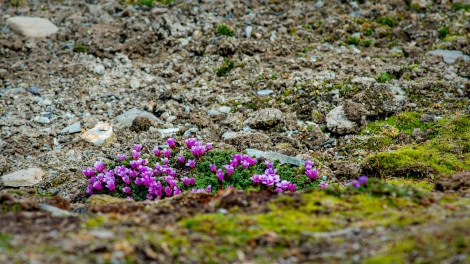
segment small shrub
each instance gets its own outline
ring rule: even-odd
[[[455,12],[460,10],[469,11],[470,11],[470,4],[465,4],[457,2],[452,5],[451,10]]]
[[[439,39],[440,37],[441,39],[446,37],[449,33],[449,29],[446,27],[441,27],[438,32]]]
[[[377,77],[377,81],[381,83],[386,83],[393,79],[396,79],[396,76],[387,72],[385,72],[381,74]]]
[[[217,71],[216,75],[219,77],[225,76],[227,74],[235,67],[235,65],[233,61],[227,58],[224,58],[224,61]]]
[[[222,24],[217,27],[217,34],[220,35],[224,35],[228,37],[230,37],[234,36],[234,34],[233,30],[224,24]]]
[[[362,46],[367,47],[371,46],[372,42],[370,39],[367,39],[362,42]]]
[[[351,37],[347,39],[346,42],[349,45],[358,45],[360,43],[360,39],[356,37]]]
[[[394,18],[388,17],[381,17],[377,19],[377,23],[384,25],[386,25],[390,27],[393,27],[397,25],[398,24],[396,20]]]

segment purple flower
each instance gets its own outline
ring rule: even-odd
[[[367,184],[368,178],[366,175],[363,175],[358,178],[358,183],[359,181],[360,186],[363,186]]]
[[[185,143],[188,148],[189,148],[193,147],[196,143],[197,142],[196,138],[189,138],[185,140]]]
[[[164,157],[166,158],[170,158],[171,156],[171,150],[170,149],[166,149],[166,147],[163,151]]]
[[[193,178],[189,178],[186,176],[181,179],[184,185],[187,187],[191,185],[194,185],[195,181],[195,179]]]
[[[97,181],[93,183],[93,188],[97,190],[102,190],[102,188],[101,181]]]
[[[185,157],[182,155],[177,158],[177,159],[180,163],[184,164],[185,162]]]
[[[207,143],[205,146],[206,151],[211,150],[213,146],[213,144],[211,143]]]
[[[158,147],[157,145],[153,150],[154,155],[158,157],[159,156],[161,156],[161,152],[159,148]]]
[[[115,182],[113,181],[109,181],[106,183],[106,187],[111,191],[114,191],[115,189]]]
[[[133,150],[132,153],[132,159],[135,160],[139,159],[140,155],[140,152],[139,152],[135,150]]]
[[[277,183],[276,186],[282,189],[283,190],[287,190],[289,186],[290,182],[286,180],[282,180],[282,181]]]
[[[117,157],[120,161],[124,161],[125,160],[127,156],[124,154],[118,154]]]
[[[307,169],[305,170],[305,174],[310,178],[314,180],[316,180],[316,179],[318,176],[318,172],[316,168],[312,168],[314,169]]]
[[[134,144],[133,150],[137,152],[140,152],[142,148],[142,146],[138,144]]]
[[[193,159],[189,159],[185,165],[191,168],[191,169],[195,168],[196,164],[196,161]]]
[[[279,187],[276,187],[275,191],[278,193],[282,193],[283,191],[283,189]]]
[[[220,182],[224,181],[224,173],[222,169],[219,169],[216,174],[217,177],[219,181],[222,181]]]
[[[230,160],[230,165],[235,168],[238,167],[239,163],[240,162],[236,159],[232,159],[234,160]]]
[[[311,161],[308,161],[308,160],[304,162],[305,167],[306,169],[310,168],[310,170],[313,166],[315,164]]]
[[[208,185],[205,190],[207,193],[211,193],[212,192],[212,188],[211,185]]]
[[[253,183],[257,184],[261,183],[261,177],[259,176],[262,176],[258,174],[254,174],[250,179],[254,182]]]
[[[89,184],[87,187],[87,190],[86,190],[89,195],[92,195],[93,193],[93,184]]]
[[[195,145],[191,147],[191,151],[193,155],[193,156],[198,157],[202,156],[204,155],[206,150],[205,147],[204,147],[200,145]]]
[[[234,167],[230,165],[224,165],[225,168],[228,176],[231,176],[234,172]]]
[[[104,162],[100,160],[100,161],[95,162],[94,166],[96,170],[96,171],[100,172],[100,173],[104,171],[105,167]]]
[[[273,167],[273,163],[268,161],[265,161],[267,168],[270,169]]]
[[[128,185],[131,183],[130,178],[127,176],[123,176],[125,177],[122,177],[123,182]]]
[[[81,172],[85,175],[83,176],[86,176],[88,178],[89,178],[96,175],[94,170],[93,169],[89,167],[90,168],[87,168]]]
[[[352,186],[355,188],[359,188],[360,186],[360,185],[359,181],[355,180],[352,181]]]
[[[210,166],[210,170],[212,173],[216,173],[217,169],[217,168],[215,164],[210,164],[209,168]]]
[[[167,197],[173,196],[172,195],[172,189],[168,186],[166,186],[164,190]]]
[[[242,158],[242,154],[233,154],[231,155],[233,159],[239,162]]]
[[[176,146],[174,138],[168,138],[166,141],[170,148],[174,149],[175,147],[176,149]]]
[[[323,181],[321,182],[319,187],[321,188],[319,189],[324,189],[328,187],[328,183]]]
[[[248,169],[246,168],[250,167],[250,163],[246,160],[242,160],[241,164],[243,169]]]
[[[124,193],[129,194],[131,194],[131,188],[127,186],[122,189]]]
[[[175,186],[173,190],[174,192],[173,191],[174,195],[177,195],[181,194],[181,191],[179,187]]]
[[[296,190],[296,186],[297,188],[296,184],[292,183],[290,183],[288,187],[288,190],[292,192],[295,192]]]

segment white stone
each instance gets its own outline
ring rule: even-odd
[[[24,36],[29,37],[45,37],[54,34],[58,31],[58,28],[48,20],[43,18],[35,17],[28,17],[19,16],[15,17],[7,18],[6,25],[9,27],[15,32]]]
[[[105,73],[105,69],[104,65],[100,64],[97,64],[93,69],[93,73],[100,75],[103,75]]]
[[[12,187],[19,187],[24,186],[29,187],[34,185],[40,182],[42,179],[45,173],[39,168],[31,168],[27,169],[21,170],[5,175],[1,176],[1,180],[5,186]]]
[[[169,128],[165,129],[158,129],[159,134],[160,132],[161,137],[165,138],[168,137],[175,135],[176,135],[177,132],[179,132],[179,128]]]
[[[219,108],[219,111],[223,113],[226,113],[227,114],[231,112],[231,107],[225,106],[223,106]]]
[[[113,135],[113,129],[111,124],[107,123],[103,123],[99,122],[95,127],[91,129],[86,131],[81,137],[83,139],[96,145],[101,145],[107,143],[112,139]]]
[[[327,128],[331,131],[338,134],[346,134],[354,132],[357,128],[357,124],[354,122],[349,120],[346,116],[342,105],[335,108],[328,113],[326,117]]]
[[[46,117],[42,116],[36,116],[34,119],[35,122],[43,124],[48,124],[50,123],[50,119]]]
[[[133,89],[137,89],[140,88],[141,84],[140,83],[137,79],[132,79],[129,84],[129,87]]]

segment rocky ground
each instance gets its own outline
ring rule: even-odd
[[[102,263],[165,262],[227,262],[294,263],[304,262],[432,263],[470,263],[469,217],[470,123],[470,3],[438,1],[145,1],[66,1],[5,1],[0,4],[0,174],[2,178],[0,185],[0,262],[75,263],[79,261]],[[313,191],[282,196],[270,193],[248,193],[228,190],[217,194],[187,194],[166,201],[136,203],[96,196],[89,198],[85,191],[87,182],[81,171],[100,159],[113,159],[119,153],[128,153],[135,143],[142,143],[146,149],[162,143],[169,135],[181,140],[194,136],[206,142],[214,142],[215,151],[257,149],[315,161],[326,181],[344,191]],[[7,21],[13,16],[35,16],[45,18],[58,27],[58,31],[45,37],[20,36]],[[369,189],[359,193],[346,192],[343,186],[362,173],[381,179],[390,189]],[[35,176],[20,188],[13,187],[10,174],[27,168],[37,168]]]

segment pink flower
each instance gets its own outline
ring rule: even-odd
[[[288,187],[288,190],[292,192],[295,192],[296,190],[296,184],[290,183]]]
[[[207,143],[205,147],[205,148],[207,151],[212,149],[213,144],[211,143]]]
[[[314,165],[312,161],[308,161],[308,160],[304,162],[304,165],[306,169],[310,168],[310,170],[313,166]]]
[[[185,162],[185,158],[182,154],[182,156],[180,156],[176,159],[181,163],[184,164]]]
[[[212,173],[216,173],[217,168],[215,164],[210,164],[209,168],[210,166],[210,170]]]
[[[270,169],[273,167],[273,163],[268,161],[265,161],[267,168]]]
[[[95,162],[94,166],[96,170],[96,171],[100,172],[100,173],[104,171],[105,167],[104,162],[102,161],[98,161],[96,162]]]
[[[124,154],[118,154],[117,157],[120,161],[124,161],[125,160],[127,156]]]
[[[205,190],[207,193],[211,193],[212,192],[212,188],[211,185],[208,185]]]
[[[193,147],[196,143],[197,142],[196,138],[189,138],[185,140],[186,146],[189,148]]]
[[[161,152],[158,147],[157,145],[153,150],[154,155],[158,157],[159,156],[161,156]]]
[[[171,151],[172,150],[168,149],[165,148],[163,152],[164,153],[164,157],[166,158],[170,158],[171,156]]]
[[[238,167],[239,163],[240,162],[236,159],[232,159],[234,160],[230,160],[230,165],[235,168]]]
[[[216,174],[217,177],[219,181],[222,181],[220,182],[224,181],[224,171],[223,173],[222,169],[219,169]]]
[[[83,176],[86,176],[88,178],[89,178],[96,175],[94,170],[93,169],[89,167],[90,168],[87,168],[81,172],[85,175]]]
[[[127,187],[125,187],[122,189],[124,193],[129,194],[131,194],[131,188],[126,186]]]
[[[170,148],[174,149],[175,147],[176,149],[176,146],[174,138],[168,138],[166,141]]]
[[[172,189],[168,186],[166,186],[164,190],[167,197],[173,196],[172,195]]]
[[[140,152],[139,152],[135,150],[133,150],[132,153],[132,159],[135,160],[139,159],[140,155]]]
[[[134,144],[133,150],[137,152],[140,152],[142,148],[142,146],[138,144]]]
[[[324,189],[328,187],[328,183],[323,181],[321,182],[319,187],[321,188],[319,189]]]
[[[307,169],[305,170],[305,174],[310,178],[314,180],[316,180],[316,179],[318,176],[318,172],[316,168],[312,168],[314,169]]]
[[[94,185],[90,184],[87,186],[87,190],[86,190],[89,195],[92,195],[93,193],[93,186]]]
[[[259,174],[254,174],[250,179],[255,183],[257,184],[261,183],[261,178]]]
[[[227,175],[231,176],[234,172],[234,167],[230,165],[226,165],[223,167],[225,167],[227,174]]]
[[[175,186],[173,189],[173,191],[174,195],[178,195],[181,194],[181,191],[179,187]]]
[[[191,169],[195,168],[196,164],[196,161],[193,159],[189,159],[185,165],[191,168]]]

